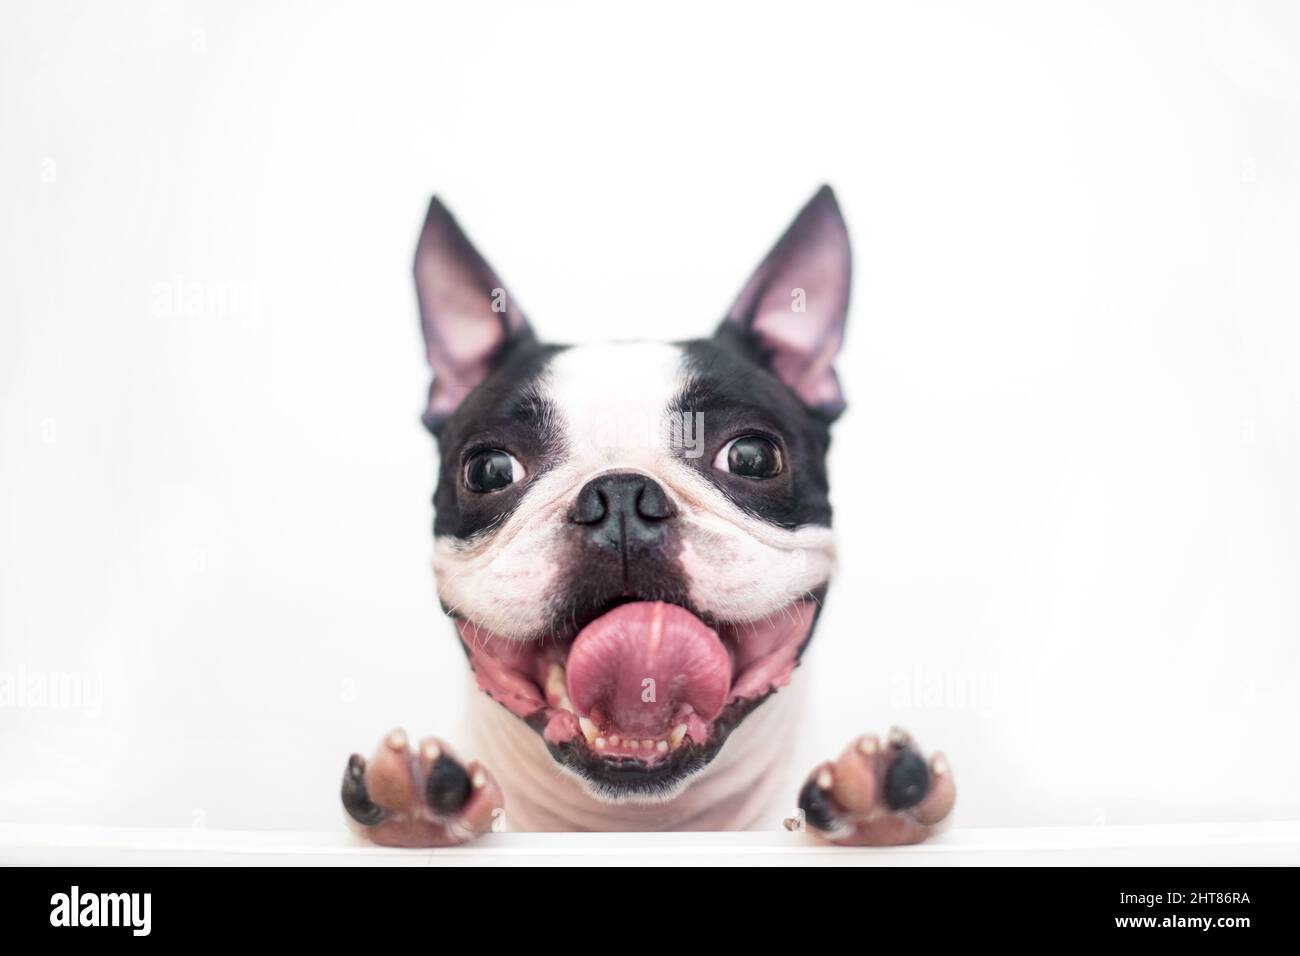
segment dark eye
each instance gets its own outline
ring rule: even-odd
[[[761,436],[752,435],[735,438],[721,449],[715,461],[715,466],[721,469],[743,477],[754,479],[767,479],[777,476],[782,470],[782,460],[780,450],[774,442]]]
[[[486,493],[501,490],[524,477],[524,470],[518,461],[507,452],[497,449],[489,449],[476,452],[468,459],[465,468],[465,484],[468,489],[477,493]]]

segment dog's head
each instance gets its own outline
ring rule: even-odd
[[[831,423],[844,406],[832,362],[841,342],[849,293],[850,252],[846,228],[831,190],[821,188],[759,266],[712,337],[684,342],[562,346],[540,343],[514,301],[441,203],[433,199],[417,249],[415,277],[433,382],[424,420],[437,439],[442,464],[435,496],[435,568],[440,598],[454,620],[481,689],[540,733],[554,758],[604,798],[670,795],[715,757],[732,730],[765,698],[788,683],[809,638],[835,562],[825,460]]]

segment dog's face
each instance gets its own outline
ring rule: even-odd
[[[428,355],[435,375],[424,420],[437,437],[441,466],[435,499],[435,567],[440,598],[456,624],[480,688],[542,735],[553,758],[605,799],[670,795],[716,756],[731,731],[769,695],[788,683],[809,637],[835,561],[825,463],[831,422],[844,406],[831,364],[842,338],[851,270],[847,232],[830,189],[822,188],[764,260],[713,337],[686,342],[554,346],[540,343],[499,281],[436,198],[431,205],[417,252],[415,270]]]

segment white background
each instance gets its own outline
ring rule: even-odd
[[[820,181],[834,184],[850,222],[858,270],[843,376],[852,408],[837,427],[832,479],[844,563],[810,655],[816,745],[827,756],[858,732],[903,723],[957,767],[961,826],[1271,819],[1300,817],[1300,649],[1300,10],[1285,3],[952,4],[614,7],[11,3],[0,12],[0,671],[11,691],[0,711],[0,821],[334,829],[343,760],[397,724],[459,739],[465,662],[437,608],[429,571],[433,445],[417,420],[427,383],[408,269],[428,194],[441,193],[550,339],[688,337],[710,330],[753,265]],[[81,674],[85,698],[50,707],[13,694]]]

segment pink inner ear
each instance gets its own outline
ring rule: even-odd
[[[454,411],[474,387],[482,381],[490,371],[490,358],[498,353],[506,339],[506,330],[503,322],[494,316],[488,320],[465,320],[455,324],[451,335],[441,335],[439,329],[427,330],[426,335],[426,347],[434,378],[429,395],[429,414],[439,417],[444,417]],[[469,315],[467,309],[458,314]]]
[[[489,374],[512,340],[530,334],[522,313],[485,260],[480,256],[448,211],[436,197],[431,202],[417,250],[414,271],[428,360],[434,376],[424,421],[432,426],[453,412],[466,397]]]
[[[804,363],[785,355],[778,355],[772,360],[773,372],[783,381],[795,383],[790,387],[805,404],[835,415],[844,410],[845,404],[837,374],[831,365],[831,358],[827,357],[820,365],[804,367]]]
[[[843,410],[844,400],[832,363],[842,343],[850,289],[851,253],[845,225],[831,191],[824,186],[802,211],[750,279],[730,311],[727,321],[740,325],[753,336],[769,359],[772,371],[809,406],[834,414]]]
[[[446,372],[435,372],[435,377],[430,389],[426,420],[432,423],[444,419],[454,412],[478,383],[486,377],[486,368],[483,366],[483,375],[473,370],[463,379],[458,379]]]

